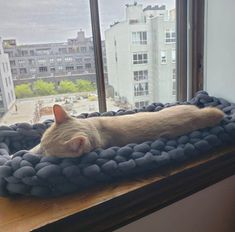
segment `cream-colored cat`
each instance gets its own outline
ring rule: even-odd
[[[146,112],[128,115],[109,117],[95,117],[84,119],[78,119],[70,117],[60,105],[54,105],[53,108],[55,118],[55,122],[51,127],[47,129],[43,135],[39,146],[32,150],[34,152],[39,152],[48,155],[63,157],[74,157],[91,151],[96,148],[107,148],[113,146],[123,146],[130,143],[140,143],[149,140],[155,140],[161,137],[170,138],[174,138],[192,131],[199,129],[216,125],[221,121],[224,115],[223,112],[215,108],[206,108],[200,109],[195,106],[189,105],[182,105],[170,107],[157,112]]]

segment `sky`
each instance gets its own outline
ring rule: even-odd
[[[89,0],[0,0],[0,36],[3,39],[16,39],[18,44],[40,43],[55,42],[65,42],[69,38],[75,38],[77,33],[80,29],[84,30],[87,36],[91,36],[91,26],[90,15]],[[133,4],[134,1],[126,0],[99,0],[99,9],[101,30],[102,32],[110,26],[115,21],[122,21],[125,17],[125,4]],[[148,5],[166,5],[168,9],[173,9],[175,6],[175,0],[138,0],[137,3],[142,4],[144,7]]]

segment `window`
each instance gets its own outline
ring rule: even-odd
[[[73,60],[73,58],[71,57],[66,57],[64,58],[65,62],[72,62]]]
[[[46,59],[40,58],[42,59],[38,59],[38,63],[41,64],[45,64],[46,63]]]
[[[59,53],[62,54],[66,54],[67,52],[67,48],[59,48]]]
[[[147,64],[148,62],[148,57],[147,53],[134,53],[133,56],[133,64]]]
[[[28,61],[29,65],[35,65],[35,60],[33,59],[29,59]]]
[[[172,87],[173,85],[172,90],[172,95],[175,96],[176,96],[176,69],[173,69],[172,74],[173,72],[172,77]]]
[[[145,31],[141,31],[143,32],[132,32],[132,43],[135,44],[147,44],[147,32]]]
[[[148,82],[142,82],[134,84],[134,96],[145,96],[149,94],[149,87]]]
[[[134,77],[134,81],[139,81],[148,80],[148,70],[142,70],[138,71],[134,71],[133,73]]]
[[[76,56],[75,61],[78,63],[82,63],[83,62],[83,58],[77,57]]]
[[[35,54],[34,50],[30,50],[30,56],[34,56]]]
[[[14,99],[14,95],[12,89],[11,91],[11,95],[12,99]]]
[[[101,45],[105,83],[111,86],[110,96],[106,100],[112,99],[113,104],[108,104],[111,110],[134,107],[136,102],[139,106],[144,106],[145,102],[155,102],[168,101],[172,101],[172,90],[173,86],[172,73],[176,61],[174,43],[176,38],[175,31],[175,21],[168,18],[175,14],[174,7],[174,0],[171,5],[163,6],[162,10],[154,6],[148,7],[152,2],[148,0],[136,4],[130,3],[124,6],[121,0],[117,0],[115,4],[120,5],[114,10],[120,12],[127,12],[127,15],[117,14],[117,20],[114,24],[112,17],[103,19],[101,14],[100,25],[105,26],[102,28]],[[51,26],[50,22],[44,25],[45,29],[43,33],[39,30],[32,30],[32,36],[23,39],[16,37],[17,45],[15,45],[15,49],[9,50],[15,57],[15,51],[19,50],[28,52],[27,57],[15,58],[17,68],[22,68],[21,70],[12,68],[18,79],[30,78],[38,76],[44,81],[50,81],[56,79],[49,73],[57,73],[60,79],[67,78],[66,72],[73,72],[74,82],[81,74],[85,77],[88,73],[95,72],[95,68],[93,44],[95,37],[93,37],[90,28],[86,28],[82,21],[73,20],[73,22],[67,21],[61,24],[65,16],[75,19],[79,13],[74,14],[68,7],[69,14],[64,16],[51,11],[51,19],[58,17],[58,21],[52,22],[56,24],[51,34]],[[90,17],[83,8],[83,16],[88,21]],[[84,112],[93,111],[88,108],[81,109],[77,105],[76,108]],[[60,1],[57,1],[53,9],[61,8]],[[112,3],[105,5],[105,10],[113,8]],[[20,66],[17,63],[19,59],[27,61]],[[76,28],[81,26],[81,30],[76,31],[70,28]],[[75,6],[76,11],[80,11],[77,2]],[[96,81],[95,74],[91,76],[92,81]],[[160,13],[168,17],[159,17]],[[32,9],[28,9],[33,13],[38,14]],[[27,10],[22,16],[27,17]],[[98,1],[102,9],[102,1]],[[33,61],[28,61],[35,59],[35,63],[33,66]],[[114,96],[115,91],[119,96]],[[171,13],[168,9],[173,9]],[[39,20],[39,25],[43,23]],[[63,13],[67,13],[66,9]]]
[[[11,97],[9,91],[8,94],[8,101],[11,102]]]
[[[13,68],[12,70],[11,68],[11,73],[15,75],[16,73],[17,75],[17,69]]]
[[[50,72],[55,72],[55,68],[53,67],[51,67],[50,70]]]
[[[7,87],[8,87],[8,83],[7,78],[5,78],[6,86]]]
[[[43,67],[39,67],[39,72],[47,72],[48,70],[49,69],[45,66],[41,66]]]
[[[62,62],[62,58],[60,57],[58,57],[57,60],[58,63],[61,63]]]
[[[52,49],[48,48],[43,48],[41,49],[36,49],[36,54],[39,55],[49,55],[50,54],[50,50]]]
[[[29,71],[31,73],[36,73],[36,68],[30,68]]]
[[[21,52],[21,56],[27,56],[28,55],[28,51],[26,50],[22,50]]]
[[[22,74],[26,74],[27,73],[27,69],[25,68],[21,68],[19,70],[21,75]]]
[[[84,66],[81,65],[77,66],[78,71],[79,70],[84,68],[82,67]]]
[[[10,86],[11,84],[11,80],[9,75],[8,77],[8,82]]]
[[[90,69],[92,67],[91,64],[92,63],[86,63],[85,66],[86,69]]]
[[[15,60],[10,60],[10,66],[15,66],[16,64]]]
[[[85,47],[81,47],[80,50],[82,52],[86,52],[87,50],[87,48]]]
[[[25,60],[18,60],[19,67],[20,66],[26,65],[24,64],[26,63]]]
[[[173,49],[171,55],[172,53],[172,63],[175,63],[176,59],[176,51],[174,50]]]
[[[160,56],[161,64],[167,64],[167,62],[166,51],[161,51],[160,54],[161,58]]]
[[[176,41],[176,35],[175,31],[168,29],[167,29],[165,33],[165,42],[168,43],[175,43]]]
[[[149,101],[141,101],[139,102],[135,102],[135,107],[138,108],[142,108],[149,105]]]
[[[67,66],[66,69],[66,71],[73,71],[74,70],[74,66]]]

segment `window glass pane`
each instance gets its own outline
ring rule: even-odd
[[[105,42],[105,50],[107,65],[107,87],[109,91],[107,96],[111,98],[119,108],[129,108],[142,107],[153,102],[174,102],[176,99],[176,75],[173,71],[176,67],[176,57],[175,52],[176,48],[175,5],[175,0],[163,0],[159,1],[151,0],[140,0],[137,2],[125,2],[122,0],[113,1],[103,0],[99,0],[102,38]],[[117,61],[114,57],[120,57]],[[118,45],[116,47],[113,41]],[[108,106],[110,111],[112,107]]]
[[[83,112],[91,112],[98,111],[94,54],[90,17],[89,1],[70,1],[62,0],[54,1],[11,0],[2,2],[0,10],[0,35],[3,41],[0,43],[3,47],[0,57],[0,69],[5,71],[3,81],[0,87],[2,90],[0,96],[3,100],[3,104],[0,104],[0,117],[3,112],[7,112],[2,123],[12,124],[18,122],[26,122],[35,123],[49,118],[53,118],[52,111],[52,106],[56,103],[64,106],[67,111],[73,115],[77,115]],[[5,63],[7,59],[5,52],[9,55],[9,65]],[[108,100],[115,109],[114,101]],[[9,74],[11,81],[13,78],[14,86],[8,79]],[[16,103],[17,107],[10,107]],[[17,98],[15,102],[15,94]]]

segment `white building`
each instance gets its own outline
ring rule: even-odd
[[[114,23],[110,28],[105,31],[105,37],[108,77],[109,83],[114,89],[115,99],[124,103],[127,102],[133,107],[141,107],[153,102],[170,102],[175,101],[176,97],[175,62],[176,57],[175,52],[175,44],[176,40],[174,12],[169,13],[164,6],[149,6],[143,9],[142,5],[134,3],[133,5],[126,5],[126,20],[121,22]]]
[[[14,104],[15,100],[14,84],[13,83],[11,71],[10,67],[8,54],[5,54],[3,50],[1,37],[0,39],[0,116],[1,116],[6,112],[7,112],[10,107]]]

